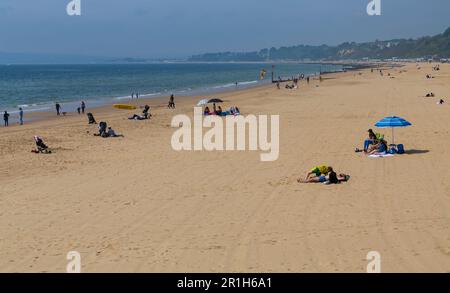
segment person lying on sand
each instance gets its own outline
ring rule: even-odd
[[[327,174],[333,171],[333,168],[329,166],[325,166],[323,165],[321,166],[317,166],[312,169],[306,175],[305,180],[309,180],[311,178],[315,177],[319,177],[322,175],[329,175]],[[313,176],[314,175],[316,176]]]
[[[36,146],[36,150],[31,151],[33,152],[36,153],[43,153],[50,154],[51,152],[48,147],[39,136],[34,136],[34,138]]]
[[[331,170],[328,175],[324,175],[313,177],[308,179],[304,179],[300,178],[298,180],[299,183],[314,183],[333,184],[338,184],[342,182],[347,182],[350,178],[350,176],[345,174],[341,174],[337,175],[331,168]]]
[[[435,97],[435,95],[432,91],[431,93],[429,93],[425,96],[428,97]]]
[[[130,120],[145,120],[149,119],[152,115],[149,113],[150,107],[147,105],[146,105],[143,110],[142,115],[139,115],[135,114],[131,117],[127,118]]]

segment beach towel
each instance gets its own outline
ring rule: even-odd
[[[370,158],[381,158],[388,157],[392,157],[395,155],[391,154],[386,154],[387,153],[383,154],[377,154],[369,155]]]

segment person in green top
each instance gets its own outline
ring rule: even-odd
[[[329,166],[321,165],[322,166],[317,166],[312,169],[307,173],[306,178],[307,181],[312,178],[314,174],[315,176],[313,177],[319,177],[328,175],[329,173],[333,171],[333,168]]]

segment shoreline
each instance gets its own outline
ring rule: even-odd
[[[274,84],[268,79],[261,81],[257,80],[253,81],[243,81],[239,82],[237,87],[233,84],[225,84],[208,87],[200,87],[195,89],[179,90],[173,90],[174,97],[182,99],[198,97],[199,101],[203,97],[221,96],[221,95],[237,93],[248,90],[267,86],[271,86]],[[166,93],[159,93],[141,94],[139,99],[131,99],[131,97],[109,97],[93,99],[86,99],[87,106],[86,113],[97,111],[103,112],[105,108],[110,107],[115,104],[125,103],[139,107],[143,107],[147,103],[155,102],[156,103],[162,103],[162,100],[168,100],[171,94],[169,91]],[[24,112],[24,124],[30,124],[47,119],[51,119],[52,116],[56,116],[56,110],[50,108],[55,106],[52,104],[46,103],[39,105],[46,108],[27,111],[25,107]],[[339,71],[321,72],[322,76],[333,74],[337,74],[344,73],[348,71],[356,71],[371,67],[373,65],[366,63],[359,63],[359,67],[349,68],[345,68],[345,63],[325,63],[315,62],[307,63],[299,63],[301,64],[315,64],[338,65],[343,66],[343,70]],[[8,110],[11,116],[9,128],[14,127],[20,127],[18,120],[18,110]],[[67,113],[66,117],[73,116],[79,116],[75,110],[71,111],[64,111],[65,105],[69,105],[70,109],[79,103],[71,100],[71,102],[60,103],[62,106],[62,111]],[[319,76],[319,72],[304,75],[312,77]],[[95,106],[89,106],[93,104]]]

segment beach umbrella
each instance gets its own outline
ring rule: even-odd
[[[215,98],[211,99],[207,102],[210,103],[223,103],[223,100]]]
[[[208,104],[208,99],[203,99],[199,101],[197,105],[198,106],[202,106]]]
[[[392,130],[392,143],[395,144],[394,139],[394,128],[401,127],[407,127],[412,125],[411,123],[400,117],[393,116],[391,117],[387,117],[381,120],[375,124],[376,127],[381,128],[391,128]]]

